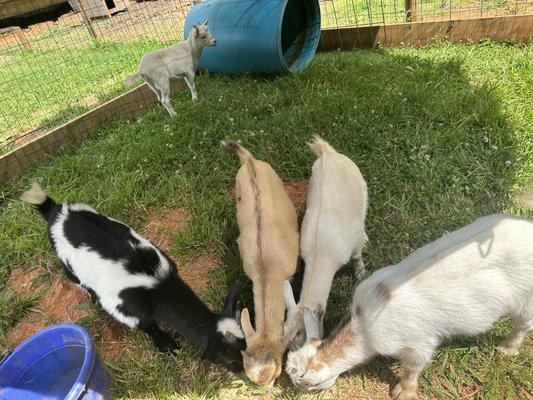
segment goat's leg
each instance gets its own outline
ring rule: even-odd
[[[527,332],[533,328],[533,298],[528,304],[524,306],[521,313],[511,316],[515,325],[514,329],[512,330],[498,348],[503,354],[510,355],[515,355],[518,353],[518,349],[524,338]]]
[[[351,258],[352,262],[352,263],[355,273],[355,277],[358,281],[362,279],[366,272],[365,265],[362,259],[362,249],[358,248],[353,251]]]
[[[151,90],[155,92],[156,95],[159,102],[162,102],[162,96],[161,91],[159,88],[153,81],[150,77],[146,76],[145,75],[145,80],[148,85],[151,89]]]
[[[180,349],[179,345],[167,334],[160,329],[155,322],[151,321],[139,321],[138,328],[144,332],[149,335],[154,345],[162,352],[172,352]]]
[[[415,349],[407,348],[402,351],[400,358],[403,365],[404,365],[405,371],[399,383],[392,389],[392,397],[397,400],[417,400],[418,377],[423,368],[431,359],[433,353],[433,349],[425,351],[413,350]]]
[[[170,101],[170,85],[169,78],[165,78],[167,79],[159,81],[157,86],[160,88],[161,92],[162,99],[161,102],[166,109],[170,116],[173,117],[177,114],[173,108]]]
[[[195,81],[195,75],[193,74],[188,74],[184,76],[184,79],[188,86],[190,90],[193,102],[197,100],[197,93]]]

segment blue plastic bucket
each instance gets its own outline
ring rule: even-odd
[[[301,71],[306,68],[314,57],[320,38],[320,8],[317,0],[208,0],[194,6],[190,11],[185,22],[184,34],[186,39],[195,23],[207,20],[210,31],[217,41],[216,47],[204,47],[200,61],[199,67],[215,73],[227,74],[250,73],[272,74],[281,73],[293,73]]]
[[[56,400],[101,400],[111,398],[112,377],[94,350],[93,341],[89,333],[81,326],[69,324],[51,326],[38,332],[19,345],[0,365],[0,400],[35,400],[39,399]]]

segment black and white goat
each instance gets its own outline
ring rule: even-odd
[[[159,328],[158,324],[164,325],[193,343],[203,351],[203,358],[223,365],[230,370],[237,371],[242,368],[241,350],[245,348],[244,336],[236,318],[236,303],[239,289],[235,284],[229,292],[222,312],[218,314],[210,310],[178,275],[176,265],[164,252],[123,223],[102,215],[86,204],[58,204],[45,193],[35,182],[31,188],[21,196],[21,200],[35,206],[48,224],[48,234],[68,278],[98,298],[103,308],[117,320],[132,328],[137,328],[147,333],[160,351],[172,351],[178,347],[174,340]]]

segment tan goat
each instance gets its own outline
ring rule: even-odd
[[[272,386],[282,370],[282,358],[288,342],[283,335],[283,327],[285,308],[283,293],[283,283],[285,279],[290,279],[295,272],[299,250],[299,241],[296,211],[284,188],[280,178],[268,163],[254,159],[250,152],[233,141],[223,141],[222,145],[227,151],[238,155],[242,164],[236,176],[235,193],[237,204],[237,220],[240,232],[237,241],[245,272],[253,283],[255,318],[255,330],[252,326],[247,308],[242,311],[241,320],[247,347],[242,353],[245,372],[249,379],[260,386]]]

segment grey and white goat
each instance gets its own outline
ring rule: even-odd
[[[404,375],[391,392],[396,400],[417,400],[418,375],[430,361],[438,345],[447,338],[460,335],[473,335],[485,332],[502,316],[509,315],[516,325],[499,348],[504,354],[515,355],[525,335],[533,326],[533,221],[523,218],[499,215],[492,215],[477,220],[471,224],[446,235],[416,251],[398,264],[378,270],[356,287],[350,314],[327,339],[320,341],[314,314],[308,308],[303,312],[308,343],[288,356],[286,370],[295,384],[311,390],[324,389],[332,386],[339,375],[377,355],[390,356],[400,359],[405,369]]]
[[[145,55],[140,62],[140,67],[138,72],[126,78],[125,85],[131,85],[136,80],[142,77],[156,94],[159,102],[165,107],[171,117],[177,115],[170,102],[170,78],[184,78],[190,90],[193,100],[197,100],[197,93],[195,81],[195,77],[202,51],[204,46],[216,46],[216,41],[208,29],[207,21],[194,25],[189,34],[188,39],[167,48],[156,50]]]

